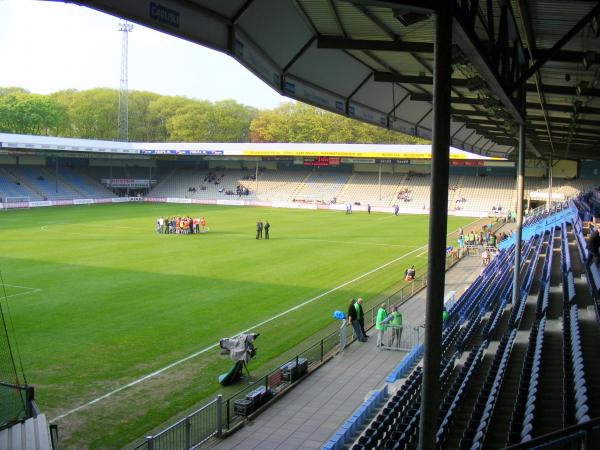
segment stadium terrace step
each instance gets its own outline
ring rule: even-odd
[[[509,426],[517,395],[520,377],[527,348],[527,333],[519,333],[518,336],[522,342],[515,342],[511,353],[496,404],[490,421],[489,430],[484,443],[485,448],[490,449],[497,449],[504,448],[508,438]]]
[[[9,428],[0,431],[0,450],[49,450],[52,448],[50,438],[50,434],[46,416],[40,413],[37,417],[28,419],[22,423],[18,423]]]
[[[600,340],[599,326],[596,320],[591,318],[581,319],[585,315],[581,314],[579,324],[580,324],[581,340],[583,355],[586,378],[592,386],[588,386],[589,390],[589,397],[590,417],[596,417],[600,416],[600,390],[597,386],[597,383],[600,378],[600,347],[598,343]]]

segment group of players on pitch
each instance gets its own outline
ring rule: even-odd
[[[159,217],[156,222],[156,231],[160,234],[198,234],[206,232],[207,230],[205,217],[200,217],[202,218],[185,216],[186,217],[165,217],[167,218]]]

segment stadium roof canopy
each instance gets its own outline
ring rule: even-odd
[[[109,141],[12,134],[0,133],[0,153],[7,150],[78,152],[108,154],[154,155],[185,155],[226,156],[276,157],[283,156],[300,157],[325,156],[356,158],[401,159],[431,159],[431,145],[390,145],[368,144],[315,144],[293,143],[142,143]],[[456,148],[450,148],[450,158],[458,160],[483,160],[500,159],[470,153]]]
[[[440,1],[436,0],[77,0],[72,2],[101,10],[229,54],[282,94],[360,120],[430,139],[432,124],[432,82],[434,23],[431,13]],[[599,3],[595,0],[448,0],[455,2],[452,89],[452,145],[482,154],[507,156],[515,149],[518,124],[527,124],[527,150],[539,157],[570,158],[597,158],[600,138],[600,32]],[[526,104],[526,111],[517,105]]]

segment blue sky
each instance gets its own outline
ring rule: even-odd
[[[84,89],[99,87],[119,88],[121,52],[121,35],[118,31],[119,19],[84,7],[56,2],[45,2],[26,0],[0,0],[0,49],[2,56],[2,67],[0,71],[0,86],[21,86],[33,92],[44,94],[67,88]],[[291,100],[281,96],[233,59],[225,55],[135,24],[133,31],[129,36],[129,89],[146,90],[166,95],[180,95],[212,101],[231,98],[241,103],[264,109],[276,107],[280,102]]]

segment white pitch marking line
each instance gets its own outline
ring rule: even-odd
[[[5,284],[0,284],[0,288],[2,286],[13,287],[21,289],[36,290],[41,290],[40,288],[36,288],[24,286],[10,284],[4,283]]]
[[[6,299],[24,295],[28,295],[40,292],[43,290],[41,289],[34,289],[36,290],[32,290],[25,292],[7,295],[3,297],[2,298]]]
[[[50,420],[50,422],[54,422],[66,417],[87,407],[99,402],[128,388],[138,384],[164,372],[169,369],[198,356],[212,349],[216,348],[219,344],[214,344],[199,351],[187,356],[164,367],[120,387],[84,404],[70,410]],[[422,246],[415,249],[382,265],[370,270],[359,276],[343,283],[329,290],[293,307],[240,332],[236,334],[245,333],[273,321],[321,298],[363,278],[392,264],[426,247]]]

